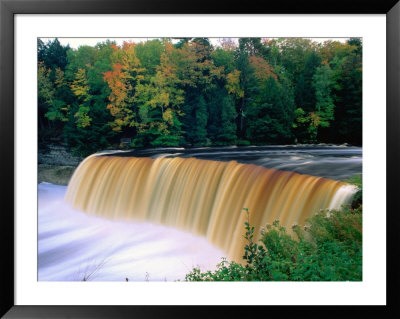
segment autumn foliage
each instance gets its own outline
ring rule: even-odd
[[[83,154],[109,147],[120,147],[119,142],[122,137],[127,137],[133,142],[128,147],[218,145],[314,143],[320,142],[361,144],[362,78],[362,44],[360,39],[351,39],[346,42],[328,41],[321,43],[301,38],[262,39],[258,38],[222,39],[218,41],[203,38],[185,38],[174,40],[165,38],[148,40],[140,43],[125,42],[120,45],[110,40],[93,46],[82,46],[76,49],[61,46],[57,39],[46,44],[38,40],[38,81],[39,123],[41,140],[45,140],[45,136],[56,135],[75,151]]]

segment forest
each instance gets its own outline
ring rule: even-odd
[[[61,45],[57,38],[46,43],[38,38],[38,117],[39,147],[50,142],[65,144],[73,153],[82,156],[104,149],[170,146],[184,146],[260,145],[310,143],[348,143],[354,145],[362,145],[362,41],[358,38],[350,38],[345,42],[330,40],[322,43],[303,38],[281,38],[277,39],[257,38],[219,39],[217,46],[207,38],[160,38],[137,43],[125,42],[121,45],[109,40],[99,43],[94,46],[83,45],[76,49]]]

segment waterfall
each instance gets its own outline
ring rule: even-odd
[[[225,251],[231,259],[240,262],[243,254],[246,214],[241,208],[248,208],[250,215],[250,224],[255,227],[255,240],[259,239],[260,228],[278,219],[282,225],[290,228],[294,224],[303,225],[308,218],[321,209],[336,209],[350,202],[355,192],[355,188],[347,183],[324,178],[266,168],[250,164],[242,164],[235,161],[226,162],[185,158],[143,158],[93,155],[85,159],[76,170],[70,181],[65,199],[73,208],[95,215],[117,220],[147,221],[173,227],[206,237],[215,246]]]

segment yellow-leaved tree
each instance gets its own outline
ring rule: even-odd
[[[180,119],[183,114],[181,110],[181,106],[184,102],[184,92],[180,87],[182,81],[178,77],[176,72],[177,68],[175,58],[177,49],[173,48],[170,43],[166,43],[166,52],[162,53],[160,60],[160,64],[157,68],[155,75],[151,77],[148,83],[139,83],[136,88],[135,100],[138,106],[140,124],[138,124],[138,136],[134,144],[140,146],[149,144],[154,146],[163,145],[176,146],[182,142],[182,132]]]
[[[90,109],[89,104],[91,97],[89,92],[90,88],[89,87],[85,69],[81,68],[75,73],[75,78],[71,86],[71,90],[77,97],[79,102],[79,106],[78,111],[73,115],[76,119],[76,125],[81,128],[89,127],[92,120],[89,114]]]
[[[111,56],[112,68],[114,70],[104,73],[104,81],[106,81],[111,91],[109,97],[109,103],[106,107],[110,110],[110,114],[114,117],[114,121],[110,122],[109,124],[114,131],[121,132],[125,127],[136,128],[138,125],[138,112],[137,107],[135,104],[135,96],[137,87],[140,81],[144,79],[143,74],[144,70],[141,66],[141,64],[135,53],[135,43],[131,42],[124,42],[121,48],[112,44],[114,51]]]

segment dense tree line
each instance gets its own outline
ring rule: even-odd
[[[269,144],[314,143],[320,142],[362,144],[362,44],[360,39],[351,39],[344,43],[336,41],[327,41],[322,44],[301,38],[262,39],[258,38],[222,39],[219,45],[213,46],[207,38],[185,38],[178,41],[164,38],[138,43],[126,42],[119,46],[114,42],[108,41],[92,46],[81,46],[77,49],[62,46],[57,39],[44,43],[38,39],[38,110],[39,142],[46,142],[53,139],[65,142],[72,150],[83,155],[102,149],[119,146],[121,138],[131,139],[130,147]]]

